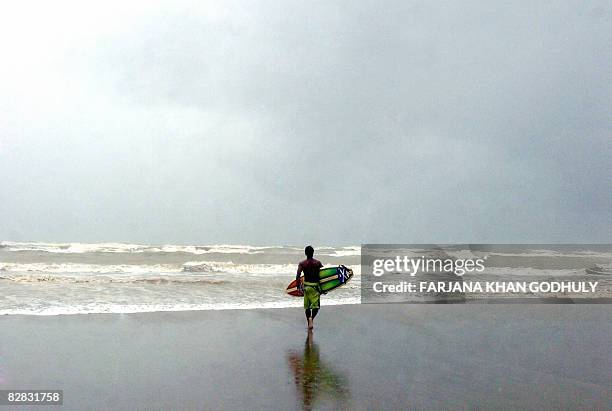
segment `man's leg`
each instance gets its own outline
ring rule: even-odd
[[[312,313],[317,309],[305,309],[305,313],[309,330],[313,328],[313,324],[312,322],[315,314]]]
[[[308,326],[310,326],[311,319],[312,315],[311,311],[310,306],[309,296],[307,291],[307,287],[304,286],[303,290],[304,294],[304,304],[305,314],[307,321]]]
[[[313,288],[313,293],[311,299],[311,319],[309,322],[309,329],[313,329],[314,327],[314,319],[317,314],[319,310],[320,304],[320,294],[318,290]]]
[[[319,294],[318,290],[310,286],[306,286],[304,289],[304,306],[308,323],[308,329],[313,329],[313,320],[319,307]]]

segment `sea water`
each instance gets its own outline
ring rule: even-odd
[[[38,315],[197,310],[243,309],[302,306],[302,300],[285,294],[285,288],[295,277],[298,262],[304,258],[303,247],[292,246],[216,245],[158,245],[111,243],[86,244],[80,243],[54,243],[1,241],[0,246],[0,314],[25,314]],[[486,271],[477,280],[529,281],[536,278],[584,279],[588,268],[597,267],[598,272],[611,274],[594,276],[593,280],[598,281],[601,289],[609,293],[612,289],[612,253],[597,247],[591,249],[580,245],[575,250],[531,247],[503,253],[493,253],[487,261]],[[322,297],[322,305],[361,303],[361,246],[317,247],[315,256],[326,266],[345,264],[355,272],[352,281]],[[422,250],[414,249],[414,254],[419,256]]]
[[[44,315],[90,313],[104,313],[261,308],[302,306],[302,299],[286,295],[285,288],[295,278],[298,262],[305,258],[302,247],[282,246],[218,245],[154,245],[111,243],[92,244],[72,243],[63,244],[34,242],[16,242],[2,241],[0,248],[0,314],[29,314]],[[327,266],[343,264],[352,267],[356,274],[351,282],[322,298],[325,305],[360,303],[359,257],[361,248],[357,246],[317,247],[316,257]]]

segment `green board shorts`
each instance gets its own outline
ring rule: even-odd
[[[304,282],[304,309],[316,309],[320,308],[320,290],[318,284]]]

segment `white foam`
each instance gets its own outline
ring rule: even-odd
[[[139,275],[118,275],[108,274],[86,275],[72,275],[64,273],[55,274],[49,273],[9,273],[0,275],[0,279],[10,281],[14,283],[59,284],[107,284],[111,283],[124,284],[143,284],[154,285],[177,284],[202,285],[219,284],[223,284],[230,281],[219,278],[215,278],[199,275],[157,275],[153,274]]]
[[[569,252],[553,250],[539,249],[541,250],[530,250],[527,252],[522,252],[518,251],[514,253],[508,252],[492,252],[484,253],[493,256],[520,257],[554,257],[587,258],[591,257],[602,258],[612,258],[612,252],[585,250],[577,250]]]
[[[27,272],[50,273],[143,273],[162,273],[181,272],[183,268],[167,264],[145,265],[131,265],[127,264],[109,265],[88,264],[68,263],[4,263],[0,262],[0,271],[9,272]]]
[[[200,246],[165,245],[160,247],[152,247],[146,251],[153,252],[180,253],[203,254],[209,254],[213,253],[224,254],[260,254],[265,250],[275,247],[259,247],[243,245],[222,245]]]
[[[321,253],[324,255],[328,255],[336,257],[358,256],[362,255],[361,254],[361,247],[357,246],[351,246],[347,247],[343,247],[340,249],[336,249],[330,254]]]
[[[46,307],[32,308],[8,309],[0,310],[0,315],[33,315],[42,316],[109,313],[136,313],[159,312],[201,311],[216,310],[244,310],[299,307],[303,306],[301,299],[291,298],[286,300],[278,301],[222,303],[208,304],[146,304],[148,305],[130,304],[123,305],[117,304],[107,304],[101,303],[78,307],[72,306]],[[342,299],[326,300],[325,305],[349,305],[360,304],[361,300],[360,296],[353,296]]]
[[[543,277],[541,278],[550,277],[584,275],[584,269],[539,269],[531,267],[485,267],[484,273],[475,273],[475,275],[481,275],[504,276],[510,278],[513,276],[524,276]]]
[[[98,253],[186,253],[199,255],[204,254],[259,254],[269,250],[283,250],[292,252],[301,251],[302,248],[290,246],[258,246],[231,244],[193,245],[175,245],[171,244],[159,245],[154,245],[123,243],[81,243],[75,242],[69,243],[23,242],[1,241],[0,248],[10,251],[36,251],[67,254]],[[350,246],[337,248],[331,247],[317,247],[324,253],[330,251],[327,255],[332,255],[337,252],[341,255],[359,255],[360,246]]]
[[[235,264],[231,262],[197,261],[193,261],[183,264],[183,271],[188,272],[204,272],[219,273],[240,274],[244,273],[253,274],[286,274],[295,273],[297,264]]]
[[[151,246],[136,244],[114,243],[98,243],[94,244],[86,243],[55,243],[33,242],[18,242],[2,241],[0,244],[1,247],[9,251],[39,251],[53,253],[61,253],[66,254],[96,252],[121,253],[142,252]]]
[[[298,264],[238,264],[231,262],[202,261],[185,262],[182,266],[166,264],[144,265],[136,265],[122,264],[110,265],[67,263],[0,263],[0,279],[13,279],[15,273],[26,273],[41,274],[37,277],[32,276],[33,281],[39,278],[43,281],[47,274],[78,274],[81,282],[87,275],[108,274],[164,274],[187,273],[209,273],[263,275],[267,276],[274,275],[294,275]],[[351,266],[355,274],[360,274],[361,265]]]

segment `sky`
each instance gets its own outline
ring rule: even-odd
[[[0,240],[63,242],[120,242],[191,244],[233,243],[237,244],[484,243],[612,243],[612,7],[608,1],[282,1],[148,1],[9,2],[0,15]]]

